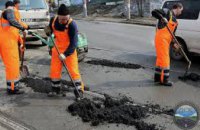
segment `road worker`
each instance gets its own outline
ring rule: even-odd
[[[2,15],[0,19],[0,55],[2,59],[5,66],[6,75],[7,87],[7,93],[10,94],[20,94],[24,93],[21,89],[20,91],[19,80],[20,76],[19,71],[20,67],[19,66],[19,55],[17,42],[18,34],[15,33],[17,28],[18,29],[21,30],[25,33],[27,32],[24,27],[20,25],[20,24],[15,18],[14,7],[14,3],[10,1],[7,1],[5,5],[6,9],[2,12]]]
[[[15,18],[24,28],[28,30],[29,28],[29,26],[25,23],[21,21],[21,16],[19,11],[20,7],[20,0],[14,0],[13,2],[15,7],[14,8]],[[24,47],[24,43],[25,44],[23,39],[20,34],[18,29],[16,27],[16,36],[18,33],[18,43],[20,47],[21,45],[21,49],[23,45]],[[24,51],[24,48],[20,50],[20,51]],[[19,54],[21,54],[20,52]],[[25,38],[25,35],[24,36]]]
[[[162,9],[160,10],[156,9],[152,11],[152,16],[158,19],[158,23],[156,33],[155,40],[156,56],[157,54],[156,64],[154,81],[159,83],[162,85],[167,86],[171,86],[174,84],[169,80],[170,64],[170,55],[169,53],[170,49],[170,45],[172,42],[173,38],[167,28],[167,25],[171,31],[175,34],[176,29],[178,25],[177,16],[181,15],[181,14],[183,10],[183,6],[181,3],[177,3],[175,4],[174,4],[171,10],[166,9]],[[174,47],[177,49],[179,49],[179,47],[177,43],[174,43]]]
[[[77,53],[76,49],[78,40],[78,32],[76,23],[72,19],[69,14],[69,9],[63,4],[59,7],[58,11],[57,16],[56,16],[50,20],[50,26],[49,24],[50,29],[53,33],[55,36],[55,43],[58,47],[58,48],[61,53],[60,56],[58,53],[55,48],[55,46],[52,50],[52,55],[50,72],[50,76],[52,84],[52,92],[49,93],[49,95],[53,95],[60,92],[61,84],[62,62],[63,60],[66,64],[70,74],[71,75],[80,94],[83,94],[84,90],[84,85],[82,81],[81,76],[79,72],[78,61]],[[74,90],[75,96],[77,97],[79,96],[77,92],[77,91]]]

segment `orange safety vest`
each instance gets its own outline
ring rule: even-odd
[[[156,66],[159,67],[163,68],[164,69],[169,69],[170,63],[170,58],[169,53],[170,43],[171,43],[173,38],[167,28],[168,27],[165,27],[161,29],[157,29],[155,40],[155,44],[157,56]],[[177,27],[178,23],[177,23],[172,20],[172,12],[170,12],[170,19],[167,25],[168,25],[169,29],[173,32],[174,32],[176,27]]]
[[[3,31],[5,31],[9,33],[9,34],[13,34],[14,35],[11,35],[15,37],[11,37],[14,38],[18,39],[19,32],[17,28],[10,25],[9,21],[3,18],[3,14],[5,11],[5,9],[2,13],[0,20],[0,29]]]
[[[61,52],[61,53],[65,53],[64,52],[68,47],[70,43],[70,39],[68,33],[68,27],[69,25],[73,20],[70,18],[66,26],[66,29],[64,31],[60,31],[56,30],[54,26],[55,24],[56,18],[57,20],[57,16],[56,16],[53,21],[52,26],[53,32],[55,36],[55,40],[58,47]]]
[[[162,37],[163,36],[165,38],[170,38],[172,41],[172,37],[167,28],[168,27],[166,27],[162,29],[158,29],[156,30],[157,34],[158,35]],[[171,11],[170,14],[170,19],[167,25],[171,31],[172,32],[174,32],[176,27],[178,26],[178,22],[174,22],[173,20],[173,16]]]
[[[10,30],[12,27],[8,21],[9,20],[7,20],[3,18],[3,14],[6,10],[5,9],[2,13],[0,20],[0,29],[4,30],[5,31],[10,31]]]

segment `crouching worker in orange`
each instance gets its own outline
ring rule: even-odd
[[[52,92],[49,93],[49,96],[51,96],[59,93],[61,88],[61,80],[62,66],[62,62],[60,61],[64,61],[66,64],[70,74],[75,83],[76,86],[80,93],[81,94],[83,94],[84,89],[84,85],[81,79],[81,76],[79,72],[78,61],[77,52],[76,50],[78,38],[78,32],[76,23],[70,17],[68,8],[63,4],[59,7],[57,15],[58,13],[58,15],[51,19],[50,24],[49,26],[52,32],[55,36],[55,44],[57,45],[61,55],[58,54],[55,48],[55,46],[52,50],[52,55],[50,72],[50,76],[52,84]],[[75,96],[78,98],[78,93],[74,89]]]
[[[14,11],[14,3],[10,1],[7,1],[5,7],[6,5],[6,9],[2,12],[2,15],[0,19],[0,55],[2,59],[5,66],[6,73],[7,87],[7,93],[10,94],[20,94],[24,93],[21,89],[20,91],[19,80],[20,76],[19,69],[19,55],[18,50],[17,39],[18,35],[16,35],[15,30],[18,29],[23,31],[26,32],[26,30],[16,21]]]
[[[155,39],[155,43],[156,53],[157,57],[156,62],[155,74],[154,81],[160,83],[161,85],[168,86],[172,86],[173,84],[173,83],[169,81],[170,63],[170,57],[169,53],[170,49],[170,44],[171,44],[173,39],[171,35],[166,26],[168,26],[171,31],[175,34],[176,29],[178,25],[178,23],[176,17],[180,15],[182,15],[181,14],[183,10],[183,5],[179,3],[173,5],[172,10],[165,9],[161,10],[157,10],[157,9],[152,11],[152,16],[159,20],[158,22],[156,34]],[[177,50],[178,48],[178,47],[177,43],[174,43],[174,46]]]

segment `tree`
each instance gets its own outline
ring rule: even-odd
[[[143,5],[145,2],[144,0],[136,0],[136,2],[138,10],[138,16],[144,17],[142,16],[144,16],[144,12]]]
[[[138,16],[143,17],[144,15],[144,8],[143,7],[145,3],[145,0],[132,0],[132,3],[137,5],[138,15]]]

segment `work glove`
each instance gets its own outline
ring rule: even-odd
[[[20,44],[20,51],[22,52],[26,51],[24,50],[26,49],[24,44]]]
[[[173,47],[175,48],[176,52],[180,51],[181,46],[179,44],[175,43],[174,43]]]
[[[162,20],[161,21],[165,24],[167,25],[168,24],[168,20],[166,18],[162,18]]]
[[[25,29],[23,32],[23,35],[25,35],[29,33],[29,31]]]
[[[60,54],[59,57],[61,61],[63,61],[67,58],[66,57],[64,54]]]

